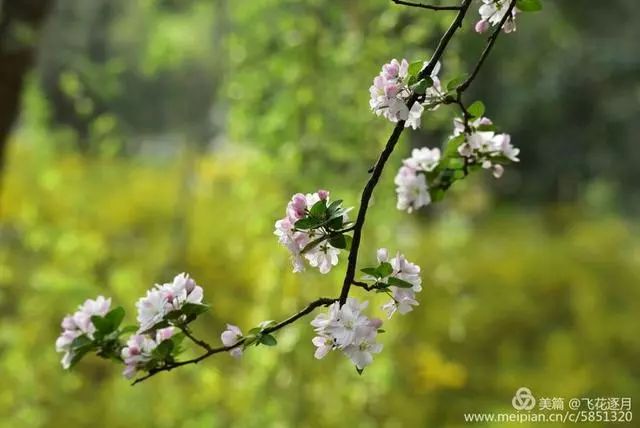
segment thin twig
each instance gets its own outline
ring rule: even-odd
[[[492,49],[504,25],[508,19],[512,19],[511,15],[516,3],[516,0],[511,0],[511,1],[505,14],[489,38],[487,44],[480,57],[472,72],[468,78],[456,88],[456,92],[459,94],[465,91],[476,77],[485,60]]]
[[[185,335],[187,337],[193,342],[201,347],[207,351],[211,351],[211,346],[207,343],[193,336],[191,332],[186,325],[180,325],[179,327],[180,329]]]
[[[195,341],[201,346],[206,346],[207,351],[196,358],[166,364],[166,365],[150,370],[148,374],[135,380],[131,385],[135,385],[163,371],[169,371],[182,366],[192,364],[196,364],[212,355],[229,351],[244,344],[245,338],[241,339],[233,345],[214,348],[204,342],[194,338],[188,334],[186,336]],[[261,332],[265,334],[274,332],[292,323],[310,313],[316,308],[322,306],[328,306],[337,301],[337,298],[320,298],[309,303],[306,307],[272,327],[266,328]]]
[[[437,11],[449,11],[460,10],[461,6],[446,6],[434,5],[419,3],[411,2],[400,0],[391,0],[394,4],[413,7],[427,9]]]
[[[348,263],[340,296],[340,304],[343,305],[346,301],[352,284],[354,279],[356,266],[362,231],[364,224],[369,203],[374,190],[379,180],[385,165],[389,157],[393,151],[404,129],[404,121],[399,121],[396,125],[377,161],[374,167],[370,177],[364,188],[361,198],[358,214],[354,225],[354,229],[351,247],[348,257]],[[461,25],[472,0],[464,0],[456,17],[447,31],[442,37],[432,57],[427,65],[419,74],[418,81],[430,75],[438,62],[450,40]],[[410,108],[417,98],[415,94],[414,93],[407,104]]]

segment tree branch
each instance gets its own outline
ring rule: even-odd
[[[163,366],[149,370],[148,374],[135,380],[132,384],[132,386],[145,380],[163,371],[169,371],[182,366],[192,364],[196,364],[212,355],[229,351],[244,344],[247,338],[241,339],[233,345],[214,348],[194,337],[183,328],[183,332],[193,341],[206,349],[206,352],[195,358],[166,364]],[[328,306],[337,301],[337,298],[319,298],[310,303],[303,309],[287,318],[274,326],[263,329],[262,333],[267,334],[278,330],[292,323],[310,313],[319,306]]]
[[[370,199],[382,173],[385,165],[389,157],[393,151],[404,129],[404,121],[399,121],[396,125],[377,161],[374,167],[370,177],[364,188],[361,198],[358,214],[354,226],[354,230],[351,247],[348,258],[348,263],[340,296],[340,304],[343,305],[346,301],[354,278],[362,232]],[[464,0],[456,17],[449,28],[442,37],[432,57],[427,65],[419,74],[418,81],[430,75],[443,53],[450,40],[461,25],[472,0]],[[410,108],[417,98],[415,94],[408,101],[407,106]]]
[[[487,44],[471,74],[463,83],[456,87],[456,92],[459,94],[466,90],[474,80],[488,55],[492,49],[506,21],[511,18],[512,12],[517,0],[511,0],[506,13],[505,14],[502,19],[489,38]]]
[[[446,6],[434,5],[419,3],[411,2],[400,0],[391,0],[394,4],[400,5],[419,8],[427,9],[437,11],[448,11],[459,10],[462,8],[459,6]]]

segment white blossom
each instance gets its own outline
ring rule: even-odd
[[[69,369],[74,356],[71,347],[74,340],[83,335],[92,340],[96,329],[91,320],[91,316],[103,316],[107,314],[110,308],[111,303],[111,299],[98,296],[95,300],[91,299],[87,299],[78,309],[75,313],[65,316],[61,324],[63,330],[61,334],[57,339],[55,344],[57,352],[64,353],[61,362],[64,369]]]
[[[461,135],[465,135],[465,140],[458,148],[458,153],[467,160],[467,163],[473,163],[481,165],[485,169],[490,170],[495,178],[500,178],[504,172],[503,162],[520,162],[518,157],[520,150],[512,145],[510,135],[502,133],[498,134],[493,131],[480,130],[482,125],[492,125],[491,120],[485,117],[482,117],[468,123],[468,129],[465,129],[463,120],[459,118],[454,119],[454,128],[453,137]]]
[[[476,32],[481,33],[485,32],[489,27],[499,25],[509,8],[510,0],[482,0],[483,2],[479,9],[479,13],[482,18],[476,23],[475,28]],[[506,34],[516,30],[515,18],[518,9],[514,7],[511,12],[511,16],[506,21],[502,29]]]
[[[305,271],[305,258],[312,267],[317,267],[321,273],[326,274],[338,263],[338,257],[340,250],[332,246],[326,241],[310,249],[303,254],[303,250],[310,242],[319,237],[315,230],[296,230],[295,223],[308,215],[308,210],[316,203],[322,200],[329,202],[329,192],[321,189],[314,193],[302,194],[294,194],[287,205],[285,217],[276,221],[274,233],[278,238],[279,243],[287,248],[290,254],[294,273]],[[343,216],[344,221],[349,220],[346,212]]]
[[[231,324],[227,324],[227,328],[221,335],[221,340],[224,346],[228,347],[234,345],[243,338],[242,330],[237,326]],[[228,351],[232,357],[237,358],[241,357],[243,353],[243,350],[241,346],[238,346]]]
[[[137,320],[139,324],[139,328],[138,332],[145,332],[164,320],[166,315],[172,311],[179,310],[187,303],[196,304],[202,304],[203,296],[203,290],[187,273],[182,273],[175,276],[171,283],[160,284],[156,284],[155,287],[147,291],[146,296],[141,298],[136,302],[137,314]]]
[[[425,175],[419,173],[413,168],[404,165],[399,170],[394,180],[396,185],[397,201],[397,208],[400,210],[405,210],[410,213],[414,210],[427,205],[432,201],[429,193]]]
[[[381,351],[382,346],[374,341],[383,321],[376,318],[369,318],[361,312],[368,306],[368,302],[360,302],[354,298],[348,298],[344,305],[340,306],[339,302],[333,303],[326,313],[318,314],[311,323],[317,334],[311,341],[317,349],[314,354],[315,358],[321,359],[331,350],[341,350],[350,358],[360,371],[372,362],[374,354]]]
[[[405,121],[404,126],[416,129],[420,126],[421,116],[424,110],[423,104],[427,106],[432,110],[438,107],[441,101],[442,93],[440,82],[437,75],[440,68],[440,62],[436,63],[430,75],[433,84],[425,89],[424,102],[414,102],[409,109],[407,105],[413,93],[409,85],[409,77],[408,73],[409,65],[406,59],[399,60],[393,59],[388,63],[383,65],[380,74],[374,78],[370,91],[370,99],[369,104],[372,111],[378,116],[382,115],[392,122]],[[423,68],[428,64],[424,62]]]

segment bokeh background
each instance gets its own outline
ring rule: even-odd
[[[271,233],[291,193],[325,188],[355,207],[369,169],[392,127],[368,111],[368,86],[381,65],[391,58],[426,59],[454,14],[403,8],[384,0],[333,1],[311,0],[1,0],[0,41],[1,111],[4,155],[0,210],[0,427],[425,427],[464,426],[464,412],[510,412],[514,390],[527,385],[537,397],[640,397],[640,239],[638,235],[640,136],[640,3],[634,1],[545,0],[543,12],[519,16],[517,33],[502,36],[466,100],[484,99],[488,114],[522,150],[520,164],[509,167],[501,180],[479,174],[455,186],[444,202],[410,215],[396,211],[393,176],[412,146],[439,146],[449,134],[455,110],[445,107],[423,118],[423,130],[405,133],[376,192],[360,256],[362,264],[373,261],[378,245],[401,250],[425,270],[419,309],[386,324],[383,352],[361,377],[339,353],[314,361],[309,319],[278,333],[278,347],[252,350],[239,363],[224,354],[131,387],[120,375],[120,367],[89,356],[71,372],[63,372],[53,346],[62,316],[88,297],[105,294],[128,310],[128,320],[135,320],[134,303],[151,285],[188,270],[203,287],[213,310],[193,326],[199,335],[216,344],[226,321],[248,329],[264,319],[281,319],[316,297],[337,295],[345,260],[328,275],[291,273],[287,253]],[[471,69],[485,41],[472,31],[479,5],[475,5],[444,58],[441,76],[445,81]],[[373,295],[374,314],[385,299]]]

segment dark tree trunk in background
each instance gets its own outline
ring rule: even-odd
[[[21,94],[25,78],[34,63],[37,49],[38,36],[54,0],[0,0],[0,173],[4,166],[8,136],[19,112]]]

